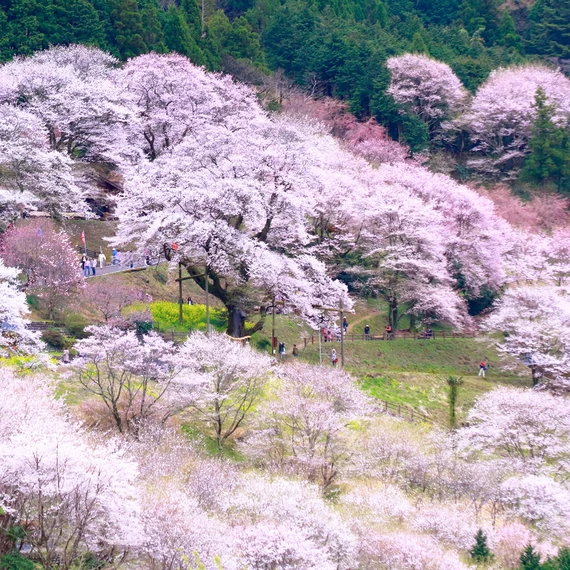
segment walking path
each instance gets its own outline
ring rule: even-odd
[[[91,274],[85,277],[87,278],[91,278],[103,275],[114,273],[134,271],[138,271],[143,270],[150,266],[143,262],[144,263],[134,263],[132,269],[130,266],[116,265],[108,265],[102,268],[97,267],[95,276]]]

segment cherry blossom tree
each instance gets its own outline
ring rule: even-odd
[[[522,462],[530,468],[546,468],[551,464],[554,468],[568,459],[570,452],[570,426],[565,399],[548,393],[502,387],[494,390],[480,397],[468,415],[469,426],[460,430],[460,443],[468,451],[476,453],[480,457],[489,459],[497,455],[509,459],[516,468],[516,462]]]
[[[178,354],[179,361],[184,368],[182,373],[176,378],[176,384],[182,395],[175,396],[196,412],[198,420],[211,430],[220,450],[228,438],[240,427],[251,410],[258,402],[270,373],[270,360],[267,356],[256,353],[248,346],[244,347],[224,335],[213,333],[208,337],[202,333],[195,332],[191,335]]]
[[[388,323],[396,331],[402,316],[406,313],[420,318],[426,323],[443,319],[462,327],[465,310],[459,297],[452,289],[452,280],[448,271],[444,245],[440,237],[445,230],[441,216],[433,210],[426,208],[420,199],[402,188],[396,195],[387,193],[371,195],[364,209],[367,213],[364,230],[365,254],[373,263],[372,276],[369,283],[388,303]]]
[[[305,133],[283,121],[269,121],[256,102],[252,92],[226,78],[203,72],[178,56],[145,56],[132,61],[125,69],[125,80],[140,96],[138,114],[146,116],[146,131],[129,133],[135,147],[144,155],[125,169],[125,192],[119,201],[118,212],[120,223],[117,243],[136,242],[142,249],[162,246],[166,258],[182,263],[203,289],[206,285],[205,267],[209,278],[209,291],[224,303],[228,311],[228,334],[241,337],[263,327],[263,318],[250,330],[245,327],[245,318],[257,299],[251,299],[251,290],[259,287],[267,299],[285,297],[298,302],[291,308],[311,317],[317,313],[312,306],[336,302],[342,297],[346,307],[350,305],[343,286],[327,277],[325,268],[310,256],[309,218],[314,202],[307,166],[308,148]],[[263,291],[264,279],[279,270],[286,261],[290,279],[272,283],[272,290]],[[295,296],[295,290],[315,291],[324,283],[317,294]]]
[[[24,353],[35,352],[41,347],[38,334],[27,330],[25,316],[29,311],[26,301],[25,294],[18,289],[18,276],[19,272],[17,269],[8,267],[4,264],[4,260],[0,258],[0,313],[0,354],[5,354],[7,350],[23,351]]]
[[[502,350],[522,360],[531,368],[534,386],[543,378],[556,383],[567,383],[570,372],[570,348],[568,344],[570,320],[570,306],[564,288],[539,286],[510,288],[496,304],[495,310],[485,323],[485,328],[490,331],[501,331],[505,336],[505,341],[499,346]]]
[[[118,62],[111,56],[97,49],[84,46],[58,46],[35,54],[28,58],[17,58],[0,68],[0,101],[25,109],[39,119],[43,127],[42,131],[48,135],[47,141],[52,149],[77,158],[118,160],[112,151],[120,145],[122,129],[116,128],[126,121],[133,121],[122,92],[112,79],[112,73]]]
[[[333,370],[324,375],[312,366],[297,365],[287,367],[278,386],[259,410],[258,429],[243,443],[243,451],[260,463],[279,470],[303,475],[313,482],[319,482],[324,492],[338,480],[341,470],[350,457],[353,440],[357,434],[346,427],[350,422],[366,413],[367,402],[348,375],[341,371]]]
[[[457,125],[469,132],[471,140],[474,144],[473,151],[480,154],[484,157],[472,160],[467,164],[488,174],[515,175],[522,164],[537,112],[534,103],[536,91],[541,88],[550,104],[555,108],[554,122],[565,123],[570,115],[570,80],[560,72],[538,64],[529,64],[494,71],[479,89],[466,113],[459,119]]]
[[[26,292],[38,295],[48,318],[52,318],[72,301],[85,284],[80,268],[78,256],[72,246],[66,233],[59,229],[49,220],[26,222],[20,225],[11,227],[5,234],[2,244],[2,255],[8,263],[21,269],[26,277]]]
[[[86,390],[99,398],[112,416],[119,432],[136,434],[140,424],[149,419],[156,413],[162,421],[174,411],[169,408],[159,409],[161,400],[178,370],[174,358],[174,349],[172,343],[164,341],[158,334],[151,333],[139,339],[134,331],[124,331],[105,325],[86,327],[91,336],[78,342],[75,346],[81,356],[73,361],[73,369],[80,383]]]
[[[23,529],[26,543],[30,545],[44,568],[52,567],[55,562],[64,570],[70,570],[80,556],[89,552],[103,560],[119,564],[129,549],[137,547],[139,538],[138,509],[138,494],[134,485],[137,474],[136,465],[123,457],[111,440],[93,442],[78,423],[70,418],[61,399],[55,400],[53,387],[47,378],[40,376],[16,376],[10,369],[3,369],[0,390],[0,459],[2,466],[0,473],[0,506],[7,517],[2,517],[6,532],[17,525]]]
[[[106,323],[120,316],[123,308],[137,299],[137,291],[133,288],[119,282],[102,279],[95,279],[87,284],[82,297],[94,308]]]
[[[391,83],[387,91],[398,104],[416,114],[429,126],[432,132],[445,118],[452,118],[460,112],[467,98],[467,93],[460,81],[448,65],[419,54],[405,54],[400,56],[392,57],[387,60],[387,66],[391,73]]]
[[[50,149],[47,130],[39,118],[33,114],[8,104],[0,104],[0,224],[5,225],[29,210],[43,210],[53,213],[64,211],[86,211],[86,206],[80,191],[73,178],[70,159]],[[0,68],[0,77],[2,77],[2,68]]]

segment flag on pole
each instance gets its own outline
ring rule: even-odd
[[[82,244],[86,245],[85,244],[86,242],[85,240],[85,236],[84,231],[82,231],[81,236]]]

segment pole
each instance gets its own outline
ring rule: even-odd
[[[319,324],[319,363],[321,367],[322,365],[322,353],[321,336],[321,331],[320,322]]]
[[[340,307],[340,313],[341,335],[341,367],[345,368],[344,367],[345,363],[344,352],[344,337],[345,333],[344,326],[344,319],[343,302],[341,298]]]
[[[179,264],[179,281],[178,279],[179,285],[179,322],[182,323],[183,321],[183,307],[182,286],[182,265],[180,261]]]
[[[206,311],[207,331],[206,333],[208,337],[210,333],[210,323],[209,300],[209,278],[208,273],[206,267],[205,276],[205,282],[206,304]]]

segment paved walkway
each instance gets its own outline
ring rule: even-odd
[[[144,263],[134,263],[132,268],[128,265],[107,265],[102,268],[97,267],[95,276],[91,274],[86,277],[91,278],[95,277],[109,274],[114,273],[125,272],[139,270],[143,270],[149,267],[153,267],[147,265],[143,262]]]

